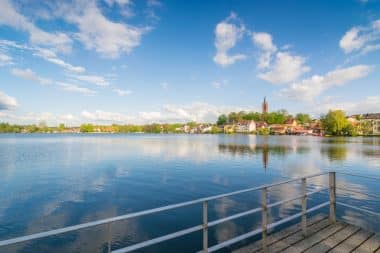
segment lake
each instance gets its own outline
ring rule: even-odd
[[[0,135],[0,240],[110,217],[237,190],[330,170],[351,172],[365,175],[380,176],[380,138],[327,138],[303,136],[207,135],[159,135],[137,134],[124,135],[92,134],[49,134],[11,135]],[[113,249],[200,224],[202,219],[201,205],[194,206],[119,222],[112,227]],[[107,230],[104,225],[86,230],[20,244],[0,250],[8,252],[106,252]],[[260,206],[260,191],[214,201],[209,206],[210,220]],[[210,245],[217,243],[260,226],[261,215],[257,214],[231,222],[227,222],[210,229]],[[201,249],[202,233],[195,233],[151,247],[139,252],[194,252]],[[348,188],[369,193],[380,193],[380,182],[339,175],[337,182]],[[366,226],[373,231],[379,232],[380,219],[338,207],[338,217]],[[380,201],[358,194],[338,193],[339,199],[354,204],[361,200],[361,206],[380,212]],[[285,185],[274,190],[270,195],[270,202],[299,195],[299,185]],[[300,210],[299,200],[271,210],[271,221],[294,214]],[[327,192],[314,194],[308,204],[312,206],[328,199]],[[328,184],[327,176],[313,179],[311,188]]]

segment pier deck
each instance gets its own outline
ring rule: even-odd
[[[351,252],[360,253],[372,253],[376,252],[380,253],[380,235],[340,221],[332,224],[329,222],[328,217],[319,215],[310,219],[307,225],[307,233],[304,237],[302,233],[301,225],[297,224],[267,236],[267,252],[272,253],[278,252],[295,253],[301,252],[314,253],[328,252],[335,253],[347,253]],[[233,253],[243,253],[264,252],[262,242],[261,240],[233,251]]]

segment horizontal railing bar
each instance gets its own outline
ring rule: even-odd
[[[358,207],[357,207],[350,205],[340,202],[336,202],[336,204],[343,206],[348,207],[352,209],[365,212],[376,216],[380,216],[380,213],[375,212],[370,210]]]
[[[350,173],[344,172],[335,172],[339,174],[351,176],[364,178],[368,179],[379,180],[380,182],[380,178],[371,176],[362,175]]]
[[[261,206],[260,208],[257,208],[253,209],[243,212],[233,215],[220,219],[210,222],[209,222],[208,226],[210,227],[227,221],[242,217],[248,215],[258,212],[262,210]],[[267,207],[270,208],[276,206],[299,199],[303,197],[302,195],[301,195],[294,198],[287,199],[270,204],[269,203]],[[328,189],[328,187],[320,189],[313,191],[312,191],[306,194],[306,196],[310,196],[311,195]]]
[[[202,225],[198,225],[193,227],[186,229],[173,233],[163,236],[152,239],[139,243],[123,248],[112,251],[114,253],[123,253],[132,251],[155,244],[172,239],[188,234],[204,229]]]
[[[270,204],[267,205],[268,208],[274,207],[285,203],[300,199],[304,197],[303,195],[298,195],[297,197],[286,199]],[[316,193],[329,189],[330,188],[327,187],[313,191],[307,193],[306,196],[309,196]]]
[[[262,210],[261,206],[260,208],[251,209],[251,210],[243,212],[233,215],[229,216],[225,218],[219,219],[208,223],[208,227],[211,227],[227,221],[235,219],[251,214],[258,212]]]
[[[379,198],[380,200],[380,195],[373,194],[361,192],[362,191],[357,191],[342,187],[336,187],[336,189],[344,191],[351,192],[367,196],[375,198]]]
[[[209,252],[213,252],[219,250],[223,248],[231,245],[240,241],[256,235],[262,232],[262,231],[261,227],[252,231],[242,235],[233,238],[229,240],[223,242],[219,244],[213,246],[208,249]],[[272,223],[268,225],[268,229],[271,229],[277,226],[302,216],[301,212],[283,219],[277,222]],[[329,205],[329,201],[326,202],[318,205],[314,207],[307,210],[307,214],[308,213],[315,211],[328,205]]]
[[[296,178],[276,183],[264,185],[256,187],[245,189],[223,194],[213,196],[180,203],[151,209],[143,211],[128,214],[100,220],[76,225],[58,229],[42,232],[24,236],[14,238],[6,240],[0,241],[0,247],[32,240],[46,237],[65,233],[77,230],[96,226],[137,217],[173,209],[187,206],[221,198],[248,192],[253,191],[260,190],[266,187],[273,187],[300,180],[303,178],[310,178],[319,176],[327,174],[329,172],[324,172],[322,173],[314,174],[309,176]]]
[[[276,222],[269,224],[267,228],[269,229],[273,229],[275,227],[288,222],[298,217],[300,217],[302,216],[302,212],[301,212],[294,215],[288,217]],[[307,210],[306,213],[310,213],[315,211],[319,209],[329,205],[330,203],[331,202],[327,201],[325,202]]]

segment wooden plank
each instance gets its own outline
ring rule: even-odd
[[[334,253],[351,252],[361,244],[367,240],[371,235],[371,233],[362,229],[348,238],[343,242],[336,247],[332,249],[329,253]]]
[[[372,236],[356,249],[352,252],[359,253],[373,253],[377,251],[380,251],[380,235],[373,234]]]
[[[360,228],[353,226],[349,225],[342,230],[336,233],[317,244],[311,248],[305,251],[305,252],[310,253],[319,253],[326,252],[339,244],[352,235],[357,232]]]
[[[302,252],[310,248],[325,239],[331,236],[342,229],[347,226],[341,223],[337,222],[313,234],[309,237],[308,237],[303,240],[299,241],[296,243],[286,248],[283,252],[287,253]]]
[[[301,229],[300,231],[289,236],[281,240],[276,242],[268,247],[270,253],[271,252],[276,252],[281,251],[288,248],[290,246],[301,241],[305,238],[303,235]],[[317,232],[325,229],[331,226],[328,219],[325,219],[313,225],[308,228],[308,234],[313,234]]]
[[[302,224],[298,223],[296,224],[291,226],[274,233],[270,234],[267,238],[268,242],[268,245],[272,245],[278,241],[283,239],[291,235],[301,231],[301,225]],[[238,249],[234,250],[233,253],[247,253],[247,252],[251,253],[259,251],[262,249],[262,245],[261,240],[248,245]],[[328,225],[327,218],[325,215],[317,215],[310,217],[307,221],[308,225],[308,229],[315,224],[322,222],[324,220],[324,224]]]

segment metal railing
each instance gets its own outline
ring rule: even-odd
[[[336,186],[336,172],[325,172],[321,173],[279,182],[218,195],[166,206],[119,216],[81,224],[19,237],[0,241],[0,247],[1,247],[62,234],[67,232],[76,231],[102,225],[107,225],[108,235],[107,248],[109,252],[120,253],[129,252],[172,239],[202,230],[203,232],[203,253],[213,252],[259,234],[261,233],[262,237],[263,251],[267,253],[267,235],[268,231],[297,218],[301,218],[301,226],[303,235],[307,235],[307,214],[328,206],[330,207],[329,216],[330,222],[336,222],[336,205],[348,206],[357,210],[378,214],[369,210],[350,206],[344,203],[336,202],[336,189],[342,189]],[[203,213],[203,223],[195,226],[172,233],[125,247],[114,250],[112,250],[111,227],[114,222],[125,220],[188,206],[202,203]],[[209,201],[253,191],[261,191],[261,206],[253,209],[215,220],[209,222],[208,211],[208,205]],[[219,224],[259,212],[261,212],[262,219],[261,223],[261,227],[247,233],[209,247],[208,229]],[[268,203],[268,193],[271,188],[290,183],[301,181],[302,194],[297,196],[272,203]],[[300,212],[272,223],[268,224],[268,209],[296,200],[301,200],[302,211]],[[329,174],[329,187],[323,187],[307,193],[307,179],[323,176]],[[311,208],[307,209],[307,198],[316,193],[324,191],[329,190],[329,201],[324,202]],[[349,176],[358,176],[367,178],[380,180],[379,178],[375,178],[346,173],[339,173]]]

